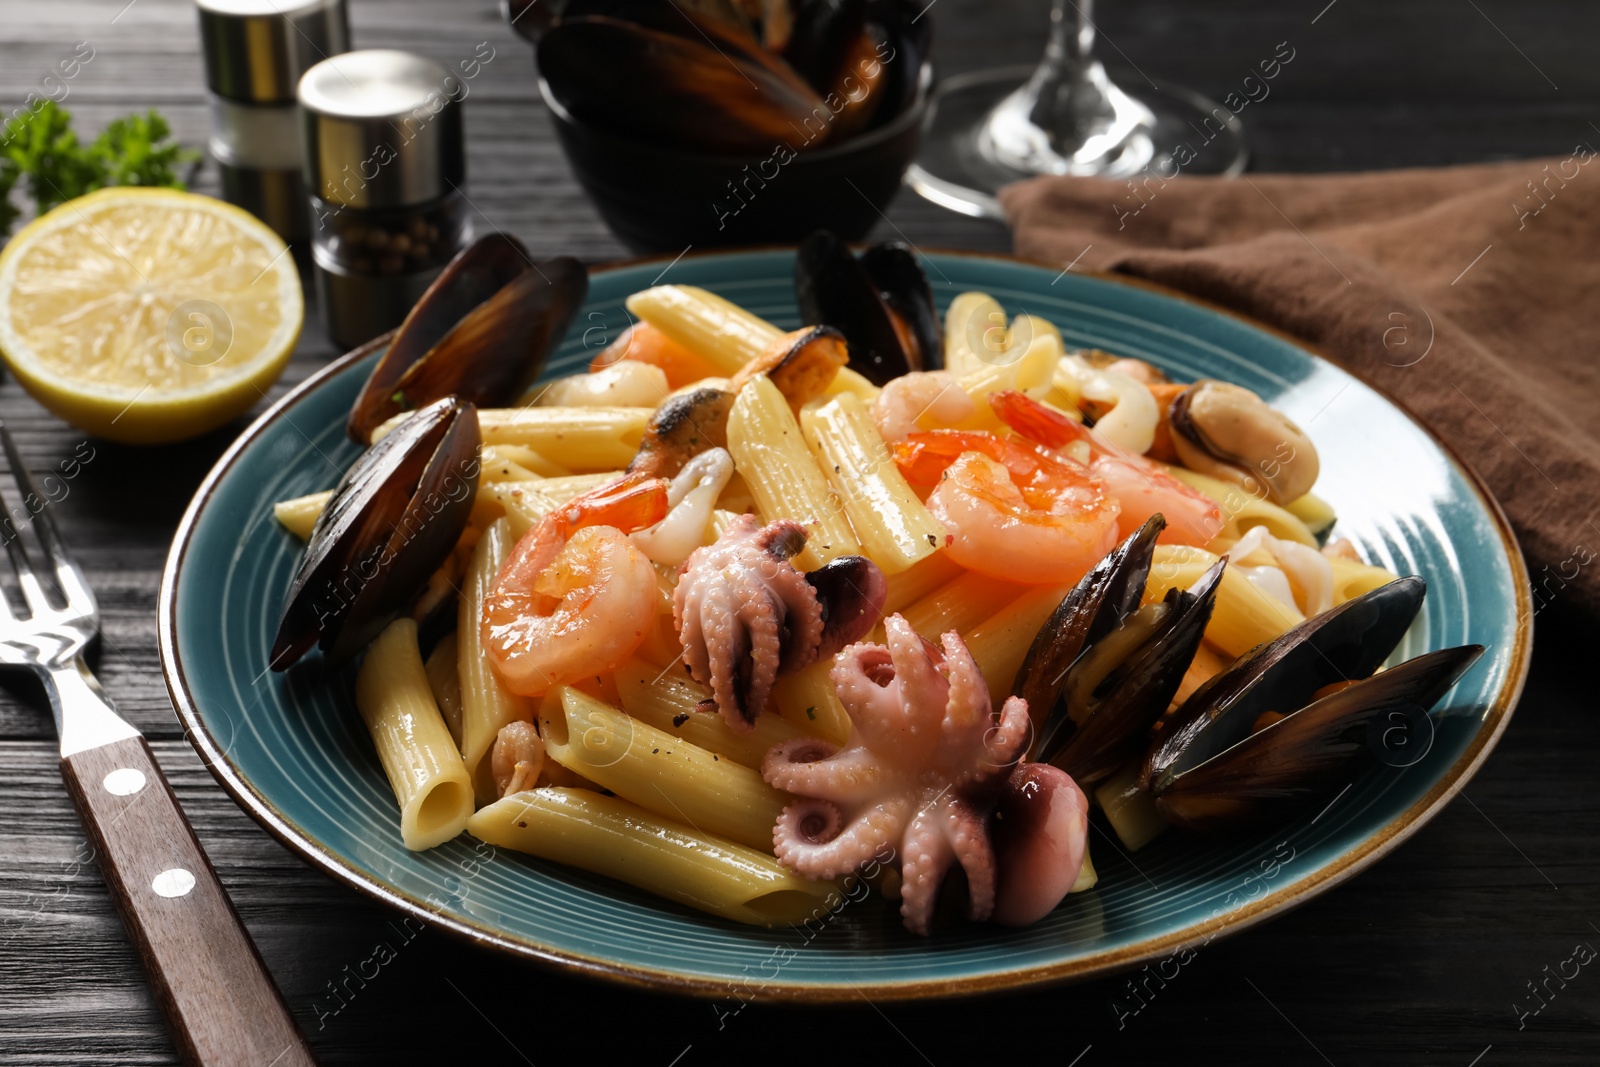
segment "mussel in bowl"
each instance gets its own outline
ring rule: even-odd
[[[307,549],[291,585],[269,660],[272,670],[286,670],[317,645],[330,664],[338,665],[363,647],[402,611],[453,550],[467,523],[478,484],[480,435],[475,406],[458,398],[445,398],[411,414],[358,458],[340,481],[313,528]]]

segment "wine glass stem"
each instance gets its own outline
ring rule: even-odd
[[[1093,0],[1053,0],[1050,18],[1050,34],[1042,66],[1065,74],[1082,66],[1091,57],[1095,36],[1095,28],[1091,18]]]

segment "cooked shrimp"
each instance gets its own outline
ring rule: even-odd
[[[935,424],[952,425],[962,422],[974,413],[975,406],[970,396],[961,386],[954,375],[944,371],[908,373],[892,379],[882,389],[871,405],[874,423],[885,442],[893,443],[922,428],[920,421],[925,417]]]
[[[731,455],[723,448],[714,448],[691,459],[673,479],[668,490],[669,513],[660,522],[631,534],[632,541],[654,562],[675,565],[681,564],[704,541],[706,530],[719,497],[735,472]]]
[[[540,406],[599,406],[656,407],[670,392],[668,375],[660,368],[637,360],[624,359],[589,373],[569,376],[555,381],[538,393],[536,403]]]
[[[946,527],[950,560],[972,570],[1012,581],[1035,584],[1076,581],[1117,543],[1118,505],[1101,482],[1082,465],[1019,439],[1002,439],[984,432],[933,431],[915,433],[893,446],[897,463],[910,482],[922,484],[937,483],[928,499],[929,510]]]
[[[1221,510],[1216,502],[1172,476],[1146,458],[1116,447],[1095,431],[1017,391],[1009,391],[991,396],[991,404],[1000,420],[1024,438],[1051,449],[1065,449],[1081,442],[1088,447],[1091,472],[1104,483],[1121,507],[1118,519],[1120,536],[1128,537],[1159,511],[1168,521],[1158,540],[1162,543],[1206,546],[1222,527]]]
[[[519,541],[504,564],[483,609],[482,638],[489,659],[507,687],[517,694],[537,696],[554,686],[618,667],[638,646],[654,623],[660,599],[655,568],[625,533],[658,523],[667,511],[667,482],[630,474],[579,497],[547,517]]]
[[[498,796],[502,797],[534,787],[545,764],[545,746],[533,725],[525,721],[518,720],[507,724],[498,733],[491,753],[491,770]]]
[[[649,323],[641,322],[626,329],[590,363],[590,371],[597,371],[625,359],[657,366],[665,373],[670,388],[676,389],[718,374],[717,369],[696,353],[680,344]]]

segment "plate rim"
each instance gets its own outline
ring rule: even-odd
[[[392,330],[334,359],[275,401],[231,442],[201,482],[180,520],[163,570],[157,609],[158,648],[164,681],[187,738],[213,776],[236,803],[291,852],[357,892],[469,941],[551,967],[658,993],[705,997],[730,996],[777,1002],[832,1004],[855,1000],[862,995],[893,1002],[1014,991],[1087,980],[1133,968],[1191,946],[1234,935],[1304,903],[1368,869],[1432,820],[1473,778],[1498,743],[1516,709],[1530,666],[1533,632],[1528,570],[1518,540],[1502,507],[1474,467],[1421,416],[1362,373],[1341,365],[1316,345],[1229,308],[1139,277],[1085,270],[1073,272],[1108,283],[1140,289],[1215,313],[1292,345],[1362,383],[1408,418],[1461,472],[1491,518],[1512,573],[1518,618],[1507,677],[1495,694],[1470,745],[1421,798],[1326,867],[1230,912],[1214,930],[1195,924],[1073,962],[1030,965],[972,976],[876,982],[864,988],[847,982],[785,982],[780,977],[753,990],[744,982],[679,973],[669,968],[644,966],[557,948],[513,936],[476,921],[457,918],[373,878],[312,840],[236,768],[207,728],[192,698],[176,643],[176,588],[200,514],[240,456],[263,432],[324,383],[388,342]],[[588,266],[591,274],[681,260],[795,250],[782,244],[608,260]],[[1058,265],[1015,254],[916,246],[915,252],[1056,270]]]

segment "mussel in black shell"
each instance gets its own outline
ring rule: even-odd
[[[1104,778],[1149,742],[1149,728],[1168,708],[1194,656],[1210,618],[1224,563],[1209,569],[1192,590],[1170,589],[1163,601],[1140,607],[1157,538],[1166,521],[1158,513],[1091,570],[1056,610],[1035,639],[1017,675],[1013,693],[1027,700],[1036,735],[1036,759],[1062,768],[1082,785]]]
[[[478,485],[480,434],[475,406],[452,396],[413,413],[358,458],[339,483],[313,529],[304,558],[292,582],[269,660],[272,670],[285,671],[316,645],[331,664],[342,662],[369,642],[408,604],[454,548],[467,523]]]
[[[831,326],[846,336],[851,367],[879,386],[907,372],[938,369],[942,365],[943,345],[942,329],[929,284],[911,251],[904,245],[889,243],[872,246],[859,258],[832,232],[818,230],[798,247],[795,266],[795,288],[802,319],[806,324]]]
[[[1420,608],[1426,588],[1422,579],[1407,576],[1312,618],[1253,650],[1199,688],[1168,720],[1144,764],[1140,780],[1168,821],[1195,829],[1282,817],[1335,783],[1365,745],[1368,724],[1387,712],[1427,713],[1483,650],[1478,644],[1438,650],[1374,674],[1399,642]]]
[[[413,307],[369,377],[352,408],[347,427],[351,439],[368,444],[375,429],[393,416],[453,395],[481,407],[509,406],[537,379],[551,350],[561,341],[588,291],[586,268],[568,256],[535,262],[517,238],[497,233],[482,238],[457,255]]]

